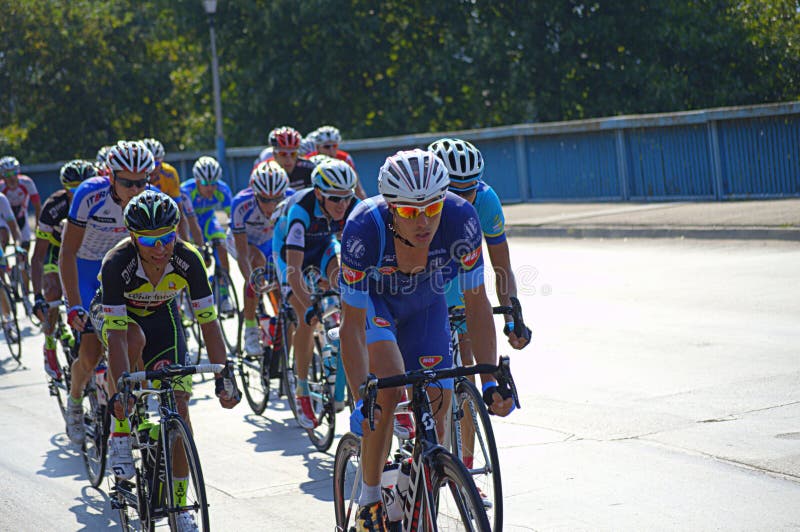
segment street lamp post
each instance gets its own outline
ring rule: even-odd
[[[213,85],[214,101],[216,124],[216,138],[217,158],[220,164],[224,168],[226,164],[225,157],[225,142],[223,132],[221,101],[218,61],[217,55],[214,22],[214,16],[216,12],[217,4],[217,0],[203,0],[204,8],[208,16],[210,35],[212,66]]]

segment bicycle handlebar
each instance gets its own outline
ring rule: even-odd
[[[124,373],[119,377],[117,387],[119,389],[125,388],[125,385],[140,382],[147,380],[159,380],[201,373],[220,373],[227,367],[223,364],[201,364],[192,366],[170,365],[158,370],[149,370],[130,373]]]
[[[496,306],[491,309],[494,314],[510,315],[514,324],[513,331],[516,336],[520,338],[530,339],[528,329],[526,328],[519,300],[515,297],[511,297],[511,306]],[[464,307],[451,307],[449,310],[449,316],[451,321],[465,319],[466,315]]]
[[[371,430],[374,430],[374,410],[376,403],[378,389],[411,385],[415,386],[448,378],[467,376],[482,373],[492,374],[498,382],[509,386],[516,408],[521,408],[515,384],[510,369],[510,359],[506,356],[501,356],[498,365],[488,364],[480,364],[435,370],[431,369],[410,371],[403,374],[381,378],[371,374],[367,378],[366,382],[359,387],[359,393],[362,398]]]

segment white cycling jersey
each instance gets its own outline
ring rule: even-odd
[[[4,194],[0,193],[0,228],[9,229],[9,225],[15,218],[12,208],[8,199]]]
[[[128,231],[124,224],[123,211],[122,207],[113,199],[109,177],[95,177],[84,181],[75,191],[68,217],[69,222],[86,229],[76,257],[86,260],[100,261],[111,248],[128,236]]]

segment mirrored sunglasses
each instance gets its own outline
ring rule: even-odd
[[[298,152],[299,151],[277,151],[276,154],[283,157],[293,157],[297,156]]]
[[[442,199],[424,206],[395,205],[395,211],[400,217],[408,219],[414,219],[418,217],[423,213],[428,217],[432,217],[437,215],[443,211],[444,199]]]
[[[136,187],[136,188],[141,189],[145,188],[150,180],[148,176],[144,179],[130,179],[119,177],[115,177],[115,182],[123,187],[128,189]]]
[[[323,197],[333,203],[337,204],[343,201],[347,201],[348,202],[354,198],[354,194],[350,194],[342,196],[323,193],[322,194]]]
[[[134,233],[139,244],[146,247],[155,247],[159,244],[163,246],[169,245],[175,241],[177,237],[177,232],[174,230],[170,231],[171,232],[156,236],[152,236],[142,235]]]

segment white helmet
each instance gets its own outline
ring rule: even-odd
[[[19,173],[20,167],[20,163],[15,157],[11,156],[5,156],[0,159],[0,171],[5,172],[12,172]]]
[[[222,172],[221,167],[215,158],[208,156],[201,156],[194,164],[192,169],[193,177],[198,181],[202,180],[212,184],[220,179]]]
[[[163,144],[158,140],[154,138],[145,138],[140,141],[152,152],[154,158],[159,161],[163,160],[165,156],[165,150]]]
[[[379,172],[378,181],[378,190],[389,203],[401,202],[420,203],[444,197],[450,182],[447,169],[443,162],[432,152],[419,149],[404,151],[399,151],[395,155],[388,157]]]
[[[356,173],[350,165],[343,161],[333,158],[329,158],[317,164],[311,175],[312,186],[316,187],[324,191],[336,190],[341,191],[351,191],[355,188],[358,179]]]
[[[468,184],[481,178],[484,167],[484,161],[481,152],[470,142],[458,139],[444,138],[434,142],[428,146],[428,150],[437,155],[445,163],[452,182]]]
[[[316,151],[316,145],[313,137],[309,137],[307,136],[301,140],[298,150],[298,154],[301,156],[304,156],[311,152]]]
[[[152,153],[142,142],[134,141],[119,141],[116,145],[112,146],[109,150],[106,157],[107,164],[112,172],[123,171],[128,171],[132,173],[151,173],[155,168],[155,161]]]
[[[318,165],[326,161],[331,160],[335,160],[337,159],[333,158],[326,154],[319,153],[307,158],[309,159],[308,160],[312,162],[316,165]]]
[[[341,143],[341,136],[340,132],[335,126],[325,125],[320,127],[314,132],[313,137],[317,145],[329,143]]]
[[[289,184],[288,176],[285,170],[275,161],[261,162],[252,172],[250,176],[250,187],[258,194],[271,197],[281,195],[285,193]]]

